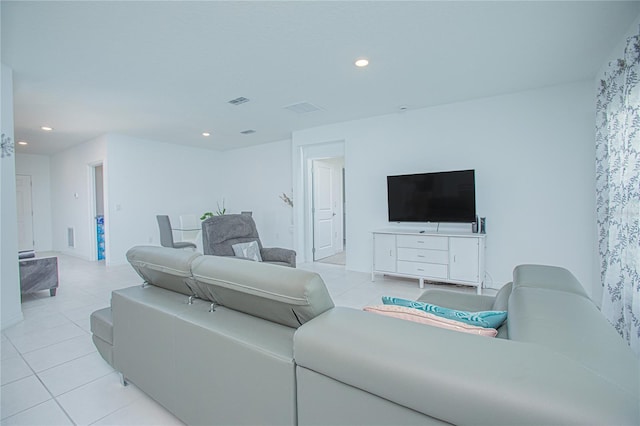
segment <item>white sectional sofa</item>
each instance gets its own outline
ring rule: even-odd
[[[91,318],[94,341],[103,357],[126,378],[188,424],[359,425],[388,424],[532,425],[557,424],[640,425],[638,359],[602,316],[573,275],[559,267],[521,264],[514,271],[514,281],[493,297],[427,290],[420,299],[448,307],[471,310],[506,309],[509,315],[496,338],[471,335],[343,307],[335,307],[320,276],[312,272],[242,260],[210,256],[162,247],[134,247],[127,254],[129,261],[144,280],[145,284],[113,292],[111,307],[96,311]]]

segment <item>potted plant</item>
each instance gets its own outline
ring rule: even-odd
[[[215,215],[220,216],[225,214],[226,213],[226,209],[224,204],[224,200],[223,198],[222,206],[221,208],[219,202],[217,202],[217,210],[214,212],[205,212],[199,219],[203,221]]]

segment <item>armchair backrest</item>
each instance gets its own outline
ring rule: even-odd
[[[254,220],[250,215],[242,214],[226,214],[219,216],[215,216],[208,218],[202,222],[203,252],[206,255],[229,256],[234,256],[234,252],[232,246],[235,244],[256,241],[260,249],[263,249]]]

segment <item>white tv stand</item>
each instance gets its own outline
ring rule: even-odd
[[[466,232],[421,232],[416,230],[382,229],[373,232],[373,256],[372,281],[375,281],[375,273],[418,279],[420,288],[424,288],[424,280],[459,284],[477,287],[477,294],[481,294],[485,273],[485,240],[486,234],[481,234]]]

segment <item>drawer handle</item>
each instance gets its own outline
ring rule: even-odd
[[[420,268],[417,268],[418,271],[424,272],[424,269]]]
[[[417,255],[417,257],[422,258],[426,257],[423,255]]]

